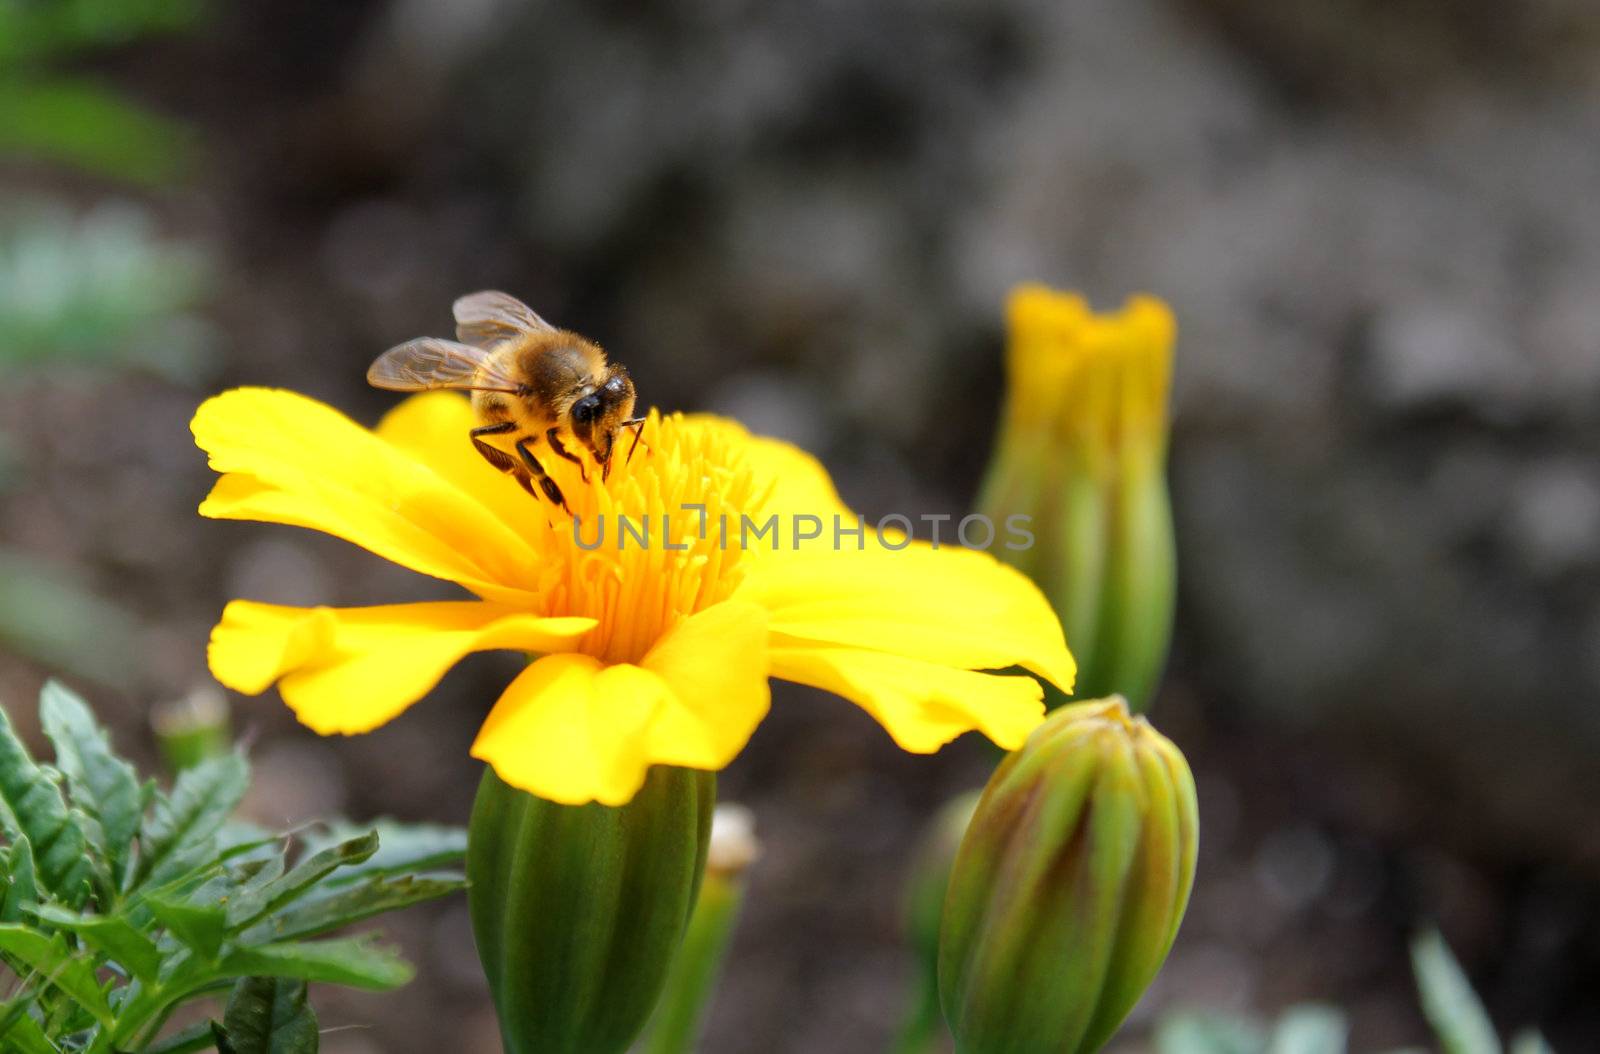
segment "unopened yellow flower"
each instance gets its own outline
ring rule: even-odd
[[[1081,665],[1078,688],[1086,695],[1123,694],[1136,711],[1147,705],[1165,661],[1174,613],[1176,570],[1170,501],[1165,478],[1175,323],[1169,307],[1151,296],[1136,296],[1118,311],[1096,314],[1079,295],[1030,284],[1014,290],[1008,304],[1007,396],[994,452],[977,507],[997,522],[1025,515],[1037,543],[1027,548],[1001,550],[1000,556],[1030,575],[1053,601]]]
[[[195,414],[193,432],[221,477],[199,510],[203,516],[293,524],[337,535],[417,572],[460,584],[474,598],[344,609],[283,607],[242,600],[230,602],[212,636],[208,659],[215,677],[234,690],[256,695],[274,683],[301,721],[321,734],[366,732],[388,721],[427,693],[450,666],[469,652],[506,648],[539,656],[506,688],[471,748],[511,785],[559,802],[627,802],[653,763],[719,770],[736,756],[769,708],[768,676],[825,688],[862,705],[908,752],[931,752],[964,732],[977,729],[1008,750],[1021,744],[1042,717],[1041,687],[1032,677],[981,672],[1019,666],[1068,689],[1075,673],[1058,621],[1036,586],[983,553],[916,543],[892,550],[873,535],[834,537],[832,516],[856,526],[820,465],[804,452],[715,417],[651,416],[636,457],[615,461],[607,481],[580,481],[578,466],[546,459],[577,519],[576,526],[486,464],[464,437],[474,422],[467,400],[448,392],[415,395],[369,432],[322,403],[282,390],[239,389],[208,400]],[[828,525],[822,538],[794,545],[791,520],[815,515]],[[740,545],[743,517],[761,525],[776,514],[780,532]],[[623,517],[650,530],[648,545],[620,535]]]

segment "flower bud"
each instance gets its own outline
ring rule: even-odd
[[[1175,601],[1175,550],[1165,471],[1169,421],[1168,404],[1175,325],[1169,308],[1154,297],[1135,297],[1119,312],[1097,316],[1080,297],[1035,285],[1015,289],[1008,304],[1007,396],[995,448],[977,507],[998,524],[1026,516],[1031,545],[998,548],[995,553],[1032,577],[1056,608],[1078,664],[1078,696],[1124,695],[1136,711],[1144,709],[1166,658]]]
[[[656,765],[633,800],[621,807],[558,805],[509,786],[487,769],[472,812],[468,848],[469,905],[478,950],[495,1004],[507,1054],[621,1054],[645,1025],[660,993],[694,905],[705,868],[715,794],[714,773]]]
[[[183,698],[158,705],[151,714],[150,721],[163,757],[173,771],[180,772],[210,758],[227,754],[232,747],[232,731],[227,701],[219,689],[210,684],[198,686]]]
[[[1153,978],[1175,938],[1192,886],[1197,844],[1196,798],[1192,777],[1182,754],[1142,718],[1130,718],[1123,699],[1115,698],[1063,706],[997,767],[983,794],[954,863],[941,926],[939,969],[941,1003],[960,1051],[975,1054],[1086,1054],[1106,1043]]]

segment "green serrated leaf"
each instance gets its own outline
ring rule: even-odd
[[[370,829],[379,836],[379,849],[361,865],[344,867],[327,881],[327,886],[352,885],[374,876],[458,868],[465,857],[467,834],[463,828],[431,824],[410,824],[384,819],[370,825]],[[307,836],[304,841],[308,852],[316,852],[356,836],[369,828],[344,823],[329,825],[326,831]]]
[[[87,894],[91,871],[86,855],[87,844],[83,830],[74,822],[59,788],[50,777],[49,770],[34,763],[25,746],[16,735],[4,710],[0,708],[0,795],[8,804],[20,830],[32,844],[39,884],[63,902],[75,907],[82,903]]]
[[[466,889],[465,876],[405,876],[379,876],[360,886],[342,887],[332,893],[298,902],[244,931],[240,938],[245,944],[298,939],[320,935],[379,914],[437,898]]]
[[[0,834],[8,841],[14,840],[21,832],[20,827],[16,819],[4,797],[0,795]],[[1,603],[4,598],[0,598]]]
[[[81,915],[53,906],[44,906],[34,912],[40,921],[77,934],[85,943],[109,956],[131,976],[148,982],[156,980],[161,964],[161,957],[154,942],[126,918],[118,915],[106,916]]]
[[[0,1005],[5,1009],[0,1015],[0,1049],[17,1054],[58,1054],[58,1048],[47,1037],[39,1025],[27,1012],[27,1000],[20,1000]]]
[[[224,1029],[228,1043],[234,1054],[317,1054],[319,1039],[316,1016],[306,1001],[306,984],[300,980],[270,977],[246,977],[237,982],[229,999],[224,1018]]]
[[[36,904],[39,898],[36,877],[36,867],[28,837],[18,834],[7,856],[8,883],[0,902],[0,922],[16,922],[22,918],[24,905]]]
[[[0,950],[10,954],[68,996],[81,1008],[103,1025],[110,1025],[112,1013],[96,977],[94,963],[89,957],[74,955],[61,935],[47,935],[35,929],[15,923],[0,924]]]
[[[275,976],[379,990],[397,987],[410,980],[415,971],[395,951],[374,943],[367,936],[322,941],[263,944],[237,948],[222,960],[221,969],[240,975]]]
[[[287,872],[262,885],[248,890],[228,905],[228,923],[230,931],[244,927],[270,912],[290,902],[335,870],[346,865],[359,865],[373,856],[380,846],[377,832],[368,833],[310,855]]]
[[[124,879],[141,816],[140,788],[133,766],[112,751],[107,733],[81,699],[57,681],[48,681],[41,694],[40,716],[43,729],[55,747],[57,765],[66,776],[73,801],[97,822],[98,847],[109,866],[113,882],[120,884]]]
[[[152,896],[145,899],[144,904],[156,918],[177,938],[208,962],[216,961],[227,933],[225,907],[221,904],[171,900]]]
[[[150,1046],[144,1048],[142,1054],[191,1054],[217,1048],[213,1022],[207,1021],[186,1028]]]
[[[1348,1019],[1342,1011],[1333,1007],[1307,1004],[1292,1007],[1285,1011],[1274,1028],[1268,1047],[1269,1054],[1344,1054],[1348,1035]]]
[[[1411,949],[1413,965],[1423,1011],[1446,1054],[1500,1054],[1500,1044],[1492,1023],[1463,971],[1438,932],[1431,930],[1414,938]]]
[[[140,839],[143,855],[137,868],[135,885],[158,884],[183,874],[214,850],[212,840],[242,798],[248,786],[249,774],[248,765],[241,753],[234,753],[205,761],[182,772],[169,795],[157,797],[153,810],[141,829]]]

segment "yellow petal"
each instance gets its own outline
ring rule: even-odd
[[[286,390],[235,389],[206,401],[197,411],[191,426],[198,444],[209,453],[211,467],[224,474],[200,508],[200,514],[216,518],[258,520],[311,528],[335,535],[421,573],[460,583],[481,596],[513,603],[529,599],[523,584],[535,582],[535,553],[517,533],[473,495],[408,453],[319,402]]]
[[[552,801],[570,805],[594,801],[610,805],[626,804],[642,784],[649,765],[647,726],[671,691],[659,675],[632,665],[604,666],[599,660],[584,654],[561,654],[541,657],[511,683],[485,722],[472,746],[471,755],[490,764],[506,783]]]
[[[541,652],[571,649],[596,623],[589,618],[542,618],[502,605],[473,601],[406,604],[352,609],[284,607],[236,600],[228,605],[212,635],[207,657],[214,676],[224,685],[247,694],[259,694],[277,680],[283,697],[302,722],[321,734],[365,732],[387,722],[429,691],[455,662],[470,652],[500,649]]]
[[[901,748],[914,753],[931,753],[966,731],[979,730],[1004,749],[1017,749],[1043,718],[1042,687],[1031,677],[977,673],[882,653],[827,646],[788,647],[774,644],[770,651],[773,676],[813,686],[838,694],[862,706],[886,729]]]
[[[473,746],[472,755],[491,764],[505,782],[550,800],[571,804],[595,801],[614,805],[626,802],[642,784],[650,764],[671,764],[713,770],[723,768],[737,755],[769,708],[764,611],[752,605],[725,602],[688,617],[661,638],[639,664],[606,665],[589,655],[551,655],[538,660],[509,687],[484,724]]]
[[[912,543],[900,551],[876,547],[869,538],[867,550],[792,553],[756,565],[734,596],[766,607],[774,642],[829,644],[893,654],[958,669],[999,669],[1019,665],[1070,691],[1076,671],[1056,615],[1032,581],[987,554],[946,545],[936,550],[924,543]]]
[[[724,768],[739,753],[769,709],[766,611],[755,605],[733,601],[717,604],[685,619],[661,638],[641,662],[644,668],[660,676],[672,690],[650,727],[650,752],[652,761],[712,770]]]
[[[443,479],[451,480],[516,531],[526,531],[530,523],[540,524],[549,513],[508,475],[491,466],[476,450],[467,433],[480,423],[467,398],[455,392],[437,391],[417,394],[402,401],[381,419],[375,430],[377,435],[428,466]]]

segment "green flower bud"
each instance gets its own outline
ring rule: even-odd
[[[1113,698],[1061,707],[998,767],[986,787],[954,863],[941,926],[939,969],[941,1003],[960,1050],[969,1054],[1087,1054],[1106,1043],[1154,977],[1173,943],[1192,885],[1197,845],[1196,797],[1192,777],[1181,752],[1142,718],[1130,718],[1124,700]]]
[[[495,1004],[506,1054],[621,1054],[645,1024],[660,993],[691,914],[705,868],[715,792],[714,773],[656,765],[633,800],[621,807],[559,805],[512,788],[487,769],[474,804],[468,843],[469,904],[478,950]]]
[[[999,524],[1026,515],[1034,541],[1028,548],[998,548],[995,553],[1033,578],[1055,607],[1078,663],[1077,694],[1083,698],[1122,693],[1136,711],[1144,709],[1165,662],[1174,611],[1176,563],[1169,496],[1165,479],[1174,321],[1165,303],[1150,297],[1135,297],[1116,314],[1095,315],[1081,298],[1035,285],[1015,289],[1008,304],[1007,396],[994,452],[978,501],[978,510]]]
[[[215,686],[205,685],[197,688],[181,699],[159,705],[153,710],[150,720],[164,759],[173,771],[182,771],[210,758],[228,753],[232,748],[231,722],[226,699]]]

